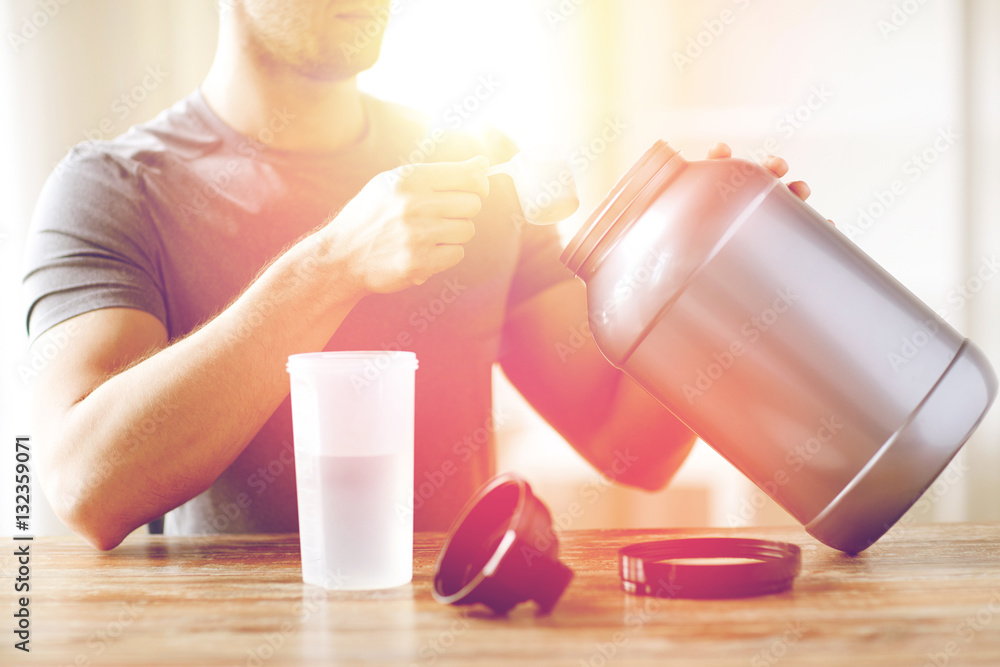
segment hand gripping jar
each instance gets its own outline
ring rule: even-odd
[[[587,284],[590,328],[602,352],[793,516],[819,541],[850,554],[860,552],[880,538],[936,479],[981,420],[994,399],[998,380],[984,355],[763,167],[737,158],[687,162],[664,142],[657,142],[619,182],[563,252],[562,261]]]

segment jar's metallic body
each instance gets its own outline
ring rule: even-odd
[[[587,282],[591,330],[604,353],[805,526],[821,542],[850,553],[862,551],[892,526],[941,472],[981,420],[996,394],[997,377],[980,351],[758,164],[732,159],[688,163],[660,143],[646,155],[644,169],[613,193],[564,253],[564,261]]]

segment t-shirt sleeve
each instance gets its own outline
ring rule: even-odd
[[[574,275],[558,260],[562,250],[562,243],[555,225],[534,225],[525,221],[522,216],[518,216],[517,225],[519,229],[519,250],[517,262],[508,294],[507,307],[508,312],[550,287],[563,281],[573,279]],[[518,152],[515,144],[503,134],[494,131],[487,134],[490,151],[491,162],[495,164],[509,159]]]
[[[27,239],[22,290],[27,312],[26,321],[29,337],[32,341],[47,329],[74,316],[102,308],[127,307],[149,312],[166,324],[166,305],[158,259],[158,241],[145,210],[135,163],[84,144],[74,148],[49,177],[38,199]]]

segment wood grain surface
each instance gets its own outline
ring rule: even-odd
[[[14,650],[12,583],[17,566],[10,547],[0,562],[5,601],[0,665],[329,665],[352,664],[417,665],[748,665],[1000,665],[1000,524],[937,524],[899,526],[865,553],[852,558],[821,545],[799,529],[631,531],[575,531],[562,535],[562,557],[577,574],[551,616],[535,617],[533,604],[523,604],[501,619],[482,608],[454,608],[435,603],[430,594],[434,564],[444,536],[418,533],[415,542],[415,578],[409,586],[378,592],[333,592],[301,583],[298,542],[296,535],[177,537],[134,535],[112,552],[100,553],[76,538],[36,538],[31,544],[31,653]],[[803,547],[803,569],[792,592],[742,600],[705,601],[638,598],[621,593],[616,568],[617,548],[639,540],[698,535],[739,535],[791,541]]]

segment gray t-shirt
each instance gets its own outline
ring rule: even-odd
[[[285,151],[270,147],[274,134],[296,120],[288,111],[275,109],[268,130],[253,138],[241,135],[217,117],[197,90],[148,122],[113,140],[77,145],[48,179],[37,204],[28,241],[24,283],[29,337],[79,314],[111,306],[145,310],[163,322],[171,340],[181,337],[225,308],[272,258],[345,204],[375,175],[418,158],[427,161],[463,160],[484,153],[495,163],[510,157],[514,147],[499,134],[431,133],[426,121],[408,109],[365,96],[367,131],[357,143],[337,152]],[[553,228],[521,225],[518,204],[509,180],[495,178],[463,261],[421,285],[392,294],[367,296],[356,306],[324,349],[409,349],[419,359],[416,384],[415,529],[446,530],[471,494],[494,473],[491,367],[501,353],[505,316],[514,305],[572,275],[558,262],[559,240]],[[287,397],[243,452],[208,490],[166,515],[167,533],[264,532],[297,531],[297,523],[290,404]],[[142,445],[143,433],[122,434]],[[186,441],[177,447],[199,446]]]

